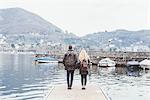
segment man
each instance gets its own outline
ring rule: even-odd
[[[76,67],[77,60],[77,56],[74,52],[71,45],[70,45],[68,50],[66,54],[65,54],[63,59],[63,63],[65,67],[65,70],[67,70],[67,81],[68,89],[71,89],[73,81],[74,73],[74,71]],[[70,78],[71,76],[71,80]]]

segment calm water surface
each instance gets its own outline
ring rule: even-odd
[[[60,84],[66,84],[66,79],[65,77],[66,73],[64,70],[62,65],[54,64],[55,65],[45,64],[38,64],[38,65],[33,63],[33,56],[31,55],[18,55],[4,54],[0,54],[0,100],[42,100],[47,95],[49,90],[51,89],[53,85]],[[88,77],[88,83],[93,83],[98,85],[108,96],[111,100],[149,100],[150,96],[150,72],[148,71],[142,71],[130,72],[128,71],[124,68],[98,68],[94,65],[91,72],[91,76]],[[74,84],[80,84],[80,77],[77,70],[76,70],[74,79]]]

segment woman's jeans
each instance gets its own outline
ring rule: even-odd
[[[82,87],[83,85],[86,86],[87,80],[87,75],[81,75],[81,79]]]

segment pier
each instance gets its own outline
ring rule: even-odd
[[[149,59],[150,57],[150,52],[105,52],[93,51],[89,51],[88,54],[89,54],[91,59],[94,63],[98,63],[98,61],[102,59],[107,57],[113,60],[117,63],[125,63],[130,60],[133,59],[138,60],[136,61],[141,61],[145,59]]]
[[[72,89],[70,90],[67,89],[66,85],[60,85],[54,86],[54,87],[50,92],[47,97],[46,100],[108,100],[107,97],[100,88],[94,85],[90,85],[88,84],[85,90],[82,90],[80,85],[73,85]]]
[[[121,66],[126,64],[126,62],[132,59],[134,59],[138,61],[141,61],[145,59],[150,59],[150,52],[114,52],[98,51],[87,51],[87,52],[89,55],[91,59],[92,64],[93,64],[97,65],[100,60],[104,58],[108,58],[107,57],[115,61],[118,66]],[[55,58],[59,59],[59,62],[62,62],[63,56],[65,53],[64,51],[50,51],[48,55],[55,57]]]

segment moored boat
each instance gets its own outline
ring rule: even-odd
[[[115,67],[116,64],[115,61],[114,61],[109,58],[105,58],[101,60],[100,60],[98,64],[99,67]]]
[[[38,57],[33,60],[37,62],[40,63],[58,63],[58,60],[52,57],[48,56],[44,57]]]
[[[146,59],[144,60],[139,63],[141,67],[141,68],[145,69],[147,69],[145,68],[150,69],[150,60]]]
[[[134,71],[139,69],[140,67],[140,65],[138,61],[132,60],[130,61],[128,61],[126,65],[127,69],[131,71]]]
[[[130,61],[128,61],[127,64],[127,66],[139,66],[139,62],[134,60]]]

